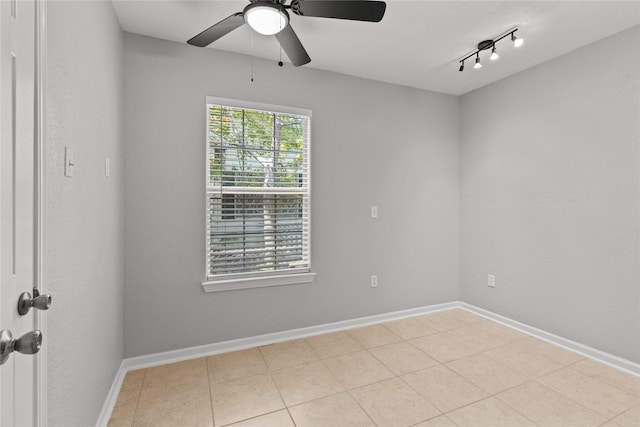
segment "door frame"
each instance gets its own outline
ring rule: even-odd
[[[47,36],[47,0],[36,0],[35,33],[36,48],[35,57],[35,132],[36,143],[35,164],[36,171],[35,190],[36,218],[35,255],[34,266],[36,270],[35,277],[37,281],[34,285],[42,295],[47,293],[46,266],[46,227],[47,221],[46,208],[47,204],[46,181],[47,172],[46,141],[46,68]],[[36,358],[35,387],[35,424],[39,427],[45,427],[47,423],[47,354],[48,348],[47,315],[45,310],[34,310],[36,314],[36,326],[43,334],[43,344]]]

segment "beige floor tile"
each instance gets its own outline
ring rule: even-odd
[[[214,383],[236,379],[262,374],[267,372],[267,367],[261,354],[257,347],[239,351],[211,356],[207,358],[209,381]]]
[[[529,352],[514,343],[511,343],[500,347],[486,351],[482,353],[514,371],[527,379],[533,379],[558,369],[563,366],[540,356]]]
[[[295,426],[287,410],[285,409],[254,418],[229,425],[231,427],[295,427]]]
[[[212,400],[214,417],[216,425],[223,425],[251,418],[285,408],[280,395],[270,375],[265,374],[214,384],[211,385]]]
[[[365,425],[431,427],[523,425],[589,426],[640,427],[640,379],[463,310],[456,309],[377,325],[129,372],[124,380],[108,426],[214,426],[234,425],[241,427],[295,426],[334,426]]]
[[[537,381],[549,388],[569,398],[609,419],[633,407],[638,401],[636,397],[620,389],[568,367],[554,372],[540,378]]]
[[[318,360],[319,358],[305,339],[299,339],[260,347],[261,352],[269,369],[272,370],[277,370]]]
[[[352,390],[349,392],[378,426],[409,426],[436,416],[441,412],[399,378],[393,378]]]
[[[637,397],[640,397],[640,378],[626,373],[589,359],[585,359],[571,366],[573,368],[585,374],[598,379],[632,394]]]
[[[210,397],[208,387],[202,390],[199,386],[181,393],[169,395],[139,402],[136,411],[134,420],[131,426],[178,427],[206,427],[213,426],[212,411]]]
[[[478,324],[459,328],[447,332],[444,334],[451,336],[476,352],[485,351],[489,349],[501,346],[508,343],[509,341],[487,332],[482,329],[482,324]]]
[[[515,341],[514,344],[529,352],[545,358],[550,361],[565,366],[576,362],[585,358],[578,354],[549,343],[534,337],[529,337],[522,340]]]
[[[322,359],[363,350],[365,349],[346,332],[336,332],[312,337],[306,339],[309,344],[318,355]]]
[[[442,363],[445,363],[457,359],[471,355],[476,353],[476,351],[453,337],[444,333],[439,333],[410,340],[411,343],[415,345],[421,350],[434,359]]]
[[[121,406],[126,406],[137,403],[141,392],[145,375],[145,369],[140,369],[142,370],[129,371],[126,375],[117,398],[116,407]]]
[[[454,316],[460,320],[468,324],[475,324],[482,323],[488,321],[486,318],[468,311],[460,308],[455,308],[448,311]]]
[[[429,367],[440,363],[433,359],[406,340],[396,343],[370,349],[370,352],[397,375],[402,375]]]
[[[607,420],[594,412],[578,404],[572,400],[534,381],[496,395],[496,397],[518,412],[524,415],[529,419],[540,425],[570,427],[580,427],[599,426]]]
[[[351,396],[347,393],[341,393],[289,408],[292,417],[297,427],[323,427],[336,426],[345,427],[376,426]]]
[[[366,385],[395,376],[391,371],[367,351],[361,351],[347,354],[324,360],[324,362],[331,372],[345,388],[350,389]]]
[[[381,325],[374,325],[352,329],[347,331],[359,344],[366,348],[371,348],[397,342],[402,341],[402,338],[392,332],[388,329]]]
[[[407,383],[444,413],[479,400],[488,396],[489,394],[461,376],[442,365],[439,365],[402,376]]]
[[[458,427],[455,423],[445,415],[439,416],[415,425],[414,427]]]
[[[634,407],[630,409],[618,416],[613,419],[612,421],[623,427],[636,427],[640,426],[640,405]]]
[[[182,382],[190,382],[192,379],[206,377],[207,370],[206,363],[206,358],[198,358],[154,367],[146,369],[144,381],[145,386],[151,386],[169,383]]]
[[[397,335],[406,340],[436,333],[439,332],[425,324],[427,323],[422,322],[415,318],[408,318],[385,323],[383,325]]]
[[[301,365],[273,372],[273,378],[277,386],[286,405],[291,406],[344,391],[343,387],[322,362],[313,362],[313,363]]]
[[[449,310],[423,315],[414,318],[424,323],[428,326],[440,332],[446,331],[465,326],[482,321],[482,319],[478,316],[472,315],[462,310],[455,309],[453,310]]]
[[[448,417],[454,421],[457,426],[463,427],[535,427],[536,424],[511,408],[504,403],[492,397],[480,401],[456,410],[447,414]]]
[[[170,364],[158,366],[146,369],[143,385],[140,394],[139,401],[163,398],[173,395],[182,393],[193,388],[208,388],[207,370],[205,358],[194,359]]]
[[[526,379],[509,368],[482,354],[476,354],[447,363],[448,367],[473,383],[491,394],[494,394],[524,383]]]
[[[137,405],[137,402],[131,404],[115,406],[112,412],[108,425],[108,427],[130,427],[133,421]]]
[[[478,324],[478,328],[493,335],[495,335],[503,339],[508,342],[527,338],[530,336],[507,326],[505,326],[493,321],[488,321]]]

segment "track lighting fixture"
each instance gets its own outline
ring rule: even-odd
[[[491,49],[491,54],[489,59],[493,61],[497,60],[500,57],[497,52],[496,43],[509,35],[516,48],[523,44],[523,39],[516,36],[515,33],[519,29],[516,27],[508,31],[493,39],[489,39],[478,43],[477,48],[463,57],[459,60],[460,64],[459,70],[461,73],[464,69],[464,62],[468,59],[475,55],[476,57],[473,69],[478,69],[482,67],[480,60],[480,52],[486,50]]]

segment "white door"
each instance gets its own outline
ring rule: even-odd
[[[36,88],[36,0],[0,0],[0,277],[0,338],[4,338],[4,362],[0,367],[0,426],[33,426],[37,419],[36,386],[36,353],[39,348],[35,309],[31,308],[26,314],[19,314],[18,305],[19,296],[25,292],[35,293],[34,287],[38,282],[38,236],[37,232],[38,216],[38,146]]]

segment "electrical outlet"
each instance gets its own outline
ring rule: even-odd
[[[371,287],[374,288],[378,287],[378,282],[377,275],[372,275],[371,278]]]
[[[495,288],[495,275],[491,274],[488,274],[488,282],[487,282],[489,287]]]

